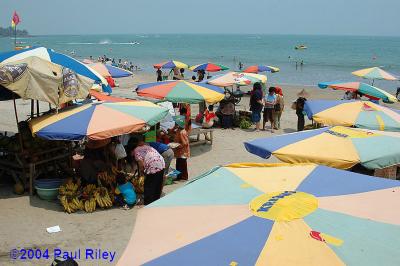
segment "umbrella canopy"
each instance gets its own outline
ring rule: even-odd
[[[310,100],[305,102],[305,106],[304,109],[307,114],[308,118],[325,125],[336,126],[336,125],[347,126],[352,126],[360,128],[389,131],[400,131],[400,114],[393,110],[384,106],[378,105],[369,101],[318,100]]]
[[[220,64],[216,64],[208,62],[209,63],[198,64],[200,65],[191,66],[190,69],[191,70],[195,72],[200,71],[198,70],[203,70],[207,72],[215,72],[222,71],[230,69],[229,68],[225,66]]]
[[[257,82],[260,82],[265,84],[267,81],[267,77],[263,75],[249,73],[227,72],[229,73],[219,75],[207,80],[206,82],[213,85],[222,87],[226,87],[234,85],[244,86],[253,84]]]
[[[398,77],[394,76],[394,75],[387,72],[378,67],[371,67],[373,68],[368,68],[359,70],[352,72],[353,75],[364,78],[369,79],[376,80],[374,79],[382,80],[386,80],[393,81],[398,80]]]
[[[111,137],[134,132],[142,130],[147,125],[152,126],[159,122],[168,114],[168,110],[152,103],[145,101],[134,101],[130,102],[120,102],[116,103],[106,102],[102,102],[87,104],[77,107],[55,114],[48,115],[31,120],[30,125],[33,134],[45,139],[56,140],[81,140],[87,137],[94,140],[106,139]]]
[[[280,69],[276,67],[270,66],[258,65],[254,65],[246,68],[246,69],[242,71],[246,73],[251,73],[268,72],[275,73],[280,71]]]
[[[83,99],[89,94],[89,90],[92,86],[94,81],[67,68],[40,58],[32,56],[10,63],[0,63],[0,84],[4,87],[18,95],[24,99],[32,99],[47,102],[57,106],[63,103],[76,99]]]
[[[188,67],[188,65],[182,62],[178,61],[171,60],[169,61],[168,61],[156,64],[153,67],[157,69],[161,68],[164,69],[182,68],[187,69]]]
[[[397,210],[400,199],[400,181],[378,178],[311,164],[294,165],[284,164],[235,164],[216,168],[177,190],[139,210],[131,238],[118,264],[120,265],[269,265],[399,265],[400,233],[400,214]]]
[[[104,77],[107,77],[118,78],[131,76],[133,73],[129,71],[116,67],[98,62],[98,63],[89,64],[90,68],[94,70],[98,73]]]
[[[224,89],[211,85],[203,83],[197,83],[180,80],[168,81],[144,84],[139,85],[136,90],[139,96],[152,98],[162,100],[166,100],[171,102],[182,103],[199,103],[205,101],[208,103],[216,103],[220,101],[224,98]]]
[[[116,97],[111,96],[100,92],[92,89],[90,91],[90,95],[100,101],[113,102],[131,102],[136,100],[131,99]]]
[[[340,126],[328,127],[319,129],[300,132],[253,140],[244,143],[247,151],[263,158],[268,158],[272,155],[285,162],[296,163],[316,163],[342,169],[347,169],[359,164],[369,169],[380,169],[399,164],[400,162],[400,133],[350,128]]]
[[[388,103],[392,103],[397,102],[397,98],[389,93],[383,90],[373,86],[364,83],[358,82],[322,82],[324,83],[319,83],[318,86],[323,89],[327,88],[331,88],[335,90],[342,90],[362,93],[364,95],[369,98],[374,99],[381,99],[385,102]]]
[[[9,63],[23,59],[32,56],[36,56],[48,61],[68,68],[80,75],[87,77],[102,85],[104,91],[110,93],[112,92],[111,88],[108,84],[106,80],[98,73],[83,63],[69,56],[59,53],[55,52],[54,50],[43,47],[32,47],[34,48],[22,49],[22,50],[0,53],[0,64],[4,64]]]

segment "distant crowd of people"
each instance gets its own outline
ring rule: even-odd
[[[156,69],[156,78],[157,82],[160,82],[164,80],[184,80],[185,78],[185,69],[175,67],[177,68],[170,69],[168,73],[163,72],[161,68]],[[197,72],[197,76],[195,75],[192,76],[191,81],[196,82],[200,82],[204,80],[205,76],[205,71],[203,70],[198,70]]]
[[[130,61],[119,59],[111,58],[105,55],[102,56],[100,56],[97,58],[97,62],[100,62],[106,64],[110,64],[113,66],[121,68],[132,72],[133,71],[137,71],[141,68],[136,65],[134,65],[132,61]],[[94,62],[95,61],[92,55],[91,57],[90,55],[89,59]]]

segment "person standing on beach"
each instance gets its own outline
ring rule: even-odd
[[[263,130],[265,130],[265,126],[266,122],[270,121],[271,125],[271,133],[273,133],[274,125],[274,110],[277,99],[275,92],[275,87],[270,87],[269,90],[268,94],[265,96],[263,100],[264,104],[263,126]]]
[[[243,68],[243,65],[241,61],[240,60],[238,65],[240,72]]]
[[[251,119],[254,124],[255,122],[256,127],[255,130],[258,131],[260,130],[260,126],[261,114],[263,106],[263,100],[262,102],[263,96],[262,87],[261,83],[257,82],[255,84],[254,82],[252,93],[251,91],[250,103]]]
[[[158,68],[156,72],[157,78],[157,82],[161,82],[162,80],[162,72],[160,68]]]
[[[234,122],[235,107],[233,102],[232,101],[231,97],[227,94],[225,94],[225,98],[220,102],[221,107],[220,109],[222,116],[221,122],[222,126],[223,129],[227,129],[230,128],[233,130],[235,130],[233,122]]]
[[[284,109],[284,101],[282,89],[279,87],[275,87],[276,97],[276,102],[274,108],[274,118],[273,116],[274,123],[274,129],[278,130],[281,126],[280,125],[280,121],[282,113]]]
[[[176,128],[174,142],[180,145],[174,150],[176,161],[176,170],[180,172],[180,173],[177,177],[178,180],[188,180],[187,160],[190,156],[190,150],[188,133],[185,129],[186,122],[185,121],[185,117],[181,116],[175,118]]]
[[[396,97],[400,102],[400,87],[398,87],[396,93]]]
[[[299,98],[294,102],[295,106],[296,114],[298,118],[297,129],[299,131],[303,131],[304,129],[305,122],[304,115],[304,108],[305,102],[308,100],[304,97],[307,97],[308,94],[304,91],[306,90],[303,90],[298,94]]]

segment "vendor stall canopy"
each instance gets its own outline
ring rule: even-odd
[[[144,101],[131,101],[127,102],[99,102],[84,105],[65,110],[57,114],[46,115],[30,121],[31,132],[35,135],[45,139],[56,140],[81,140],[87,138],[94,140],[99,140],[134,132],[143,131],[145,126],[152,126],[159,122],[168,114],[168,110],[150,102]]]
[[[400,265],[400,240],[400,214],[397,210],[400,199],[400,181],[373,177],[313,164],[292,165],[288,164],[235,164],[216,168],[166,196],[139,210],[131,239],[119,262],[119,265],[257,265],[308,265]]]
[[[88,66],[81,62],[67,55],[60,53],[55,52],[54,50],[43,47],[34,47],[30,48],[14,51],[0,53],[0,64],[7,64],[16,61],[24,59],[28,57],[35,56],[45,60],[62,66],[70,69],[78,74],[89,78],[98,83],[102,85],[103,91],[110,93],[112,92],[111,88],[108,84],[104,77]]]
[[[2,86],[18,95],[24,99],[30,99],[42,101],[58,106],[63,103],[76,99],[83,99],[89,94],[89,90],[92,86],[94,81],[84,76],[77,73],[70,69],[35,56],[31,56],[20,60],[7,63],[0,63],[0,83]]]

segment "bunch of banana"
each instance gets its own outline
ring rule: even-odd
[[[94,193],[96,189],[96,185],[92,184],[88,184],[88,185],[84,187],[83,192],[85,194],[89,196],[90,196]]]
[[[89,213],[91,213],[96,210],[96,201],[94,197],[91,197],[91,198],[85,201],[84,204],[84,210]]]
[[[62,195],[70,197],[76,197],[78,192],[79,185],[74,183],[66,183],[68,184],[61,185],[59,188],[59,194]]]
[[[97,203],[101,208],[108,208],[112,207],[113,204],[111,199],[108,193],[106,188],[102,187],[100,187],[95,193],[94,195]]]
[[[63,196],[60,197],[60,201],[64,209],[67,213],[72,213],[77,211],[83,209],[83,202],[76,197],[72,197],[63,195]]]
[[[117,175],[119,171],[118,171],[117,167],[113,166],[112,165],[111,171],[113,175]]]
[[[106,172],[102,172],[98,174],[98,178],[99,180],[104,182],[104,184],[113,184],[115,181],[115,176],[113,173],[112,175],[108,174],[108,172],[104,171]]]

